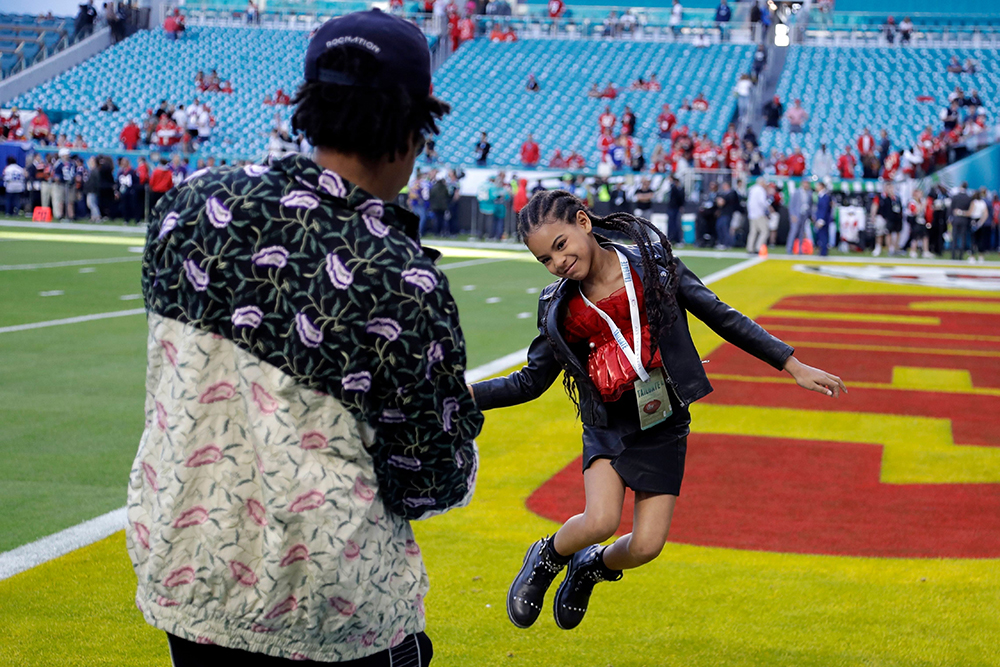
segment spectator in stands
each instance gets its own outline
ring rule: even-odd
[[[564,15],[565,9],[565,3],[561,0],[549,0],[547,6],[549,18],[560,18]]]
[[[800,99],[795,99],[792,106],[788,111],[786,115],[789,123],[789,130],[793,133],[801,133],[809,117],[809,113],[802,107]]]
[[[668,221],[668,238],[675,247],[682,245],[683,238],[681,224],[681,211],[686,202],[684,187],[676,175],[671,175],[669,189],[666,199],[666,210]]]
[[[585,158],[580,154],[574,150],[566,157],[567,167],[571,169],[585,169],[587,165]]]
[[[878,144],[878,160],[880,164],[884,165],[885,161],[891,152],[891,141],[887,129],[883,128],[880,131],[880,136]]]
[[[642,146],[640,144],[636,144],[635,148],[631,152],[630,167],[633,172],[639,173],[644,171],[647,163],[644,155]]]
[[[886,43],[890,45],[894,44],[897,30],[894,17],[889,15],[886,22],[882,27],[882,33]]]
[[[788,169],[788,175],[795,177],[800,177],[805,174],[806,164],[801,148],[795,147],[792,152],[788,157],[786,161]]]
[[[762,110],[765,116],[766,122],[766,127],[771,127],[778,128],[780,125],[780,120],[784,112],[784,108],[779,96],[775,95],[769,102],[765,104]]]
[[[732,225],[736,213],[740,211],[742,206],[739,195],[733,190],[730,178],[723,178],[716,205],[717,213],[715,232],[715,248],[721,250],[728,249],[733,246]]]
[[[832,156],[828,153],[826,143],[822,143],[819,149],[812,159],[810,166],[810,172],[812,176],[821,180],[826,178],[832,174],[835,166]]]
[[[87,143],[81,134],[77,133],[73,141],[69,145],[69,147],[74,148],[81,149],[85,149],[89,148]]]
[[[540,92],[540,86],[534,74],[529,74],[526,86],[526,90],[530,92]]]
[[[99,111],[106,112],[116,112],[120,109],[109,95],[99,108]]]
[[[900,44],[905,45],[910,43],[914,27],[911,20],[907,15],[899,25]]]
[[[12,141],[21,140],[23,133],[18,107],[14,106],[7,117],[0,115],[0,139]]]
[[[720,40],[724,42],[728,40],[728,25],[731,19],[731,9],[728,5],[727,0],[720,0],[720,3],[717,7],[714,19],[719,30],[720,34]]]
[[[260,13],[257,4],[252,0],[248,0],[247,6],[245,12],[245,19],[247,24],[252,25],[257,25],[260,21]]]
[[[38,107],[34,116],[29,124],[29,132],[31,139],[44,145],[50,143],[51,125],[48,117],[42,109]]]
[[[869,179],[874,179],[878,178],[880,170],[880,166],[878,158],[873,152],[869,152],[861,157],[860,162],[862,169],[862,178]]]
[[[802,244],[808,237],[808,224],[812,216],[812,190],[811,183],[804,179],[791,195],[789,203],[790,227],[786,242],[786,254],[799,254],[802,250]]]
[[[466,16],[460,19],[457,25],[458,33],[458,40],[459,44],[472,40],[475,36],[475,24],[469,13]]]
[[[187,178],[189,171],[187,160],[183,160],[179,154],[174,154],[172,158],[169,167],[173,186],[177,187]]]
[[[766,181],[762,178],[758,178],[748,190],[747,205],[747,216],[749,220],[749,228],[746,249],[748,253],[758,254],[762,246],[767,244],[769,232],[769,209],[768,194],[765,187]]]
[[[93,0],[88,0],[88,2],[80,4],[78,13],[75,20],[74,29],[74,39],[78,41],[91,35],[93,32],[94,23],[97,17],[97,11],[93,4]]]
[[[24,169],[18,164],[16,156],[7,156],[6,165],[2,173],[2,180],[5,192],[5,212],[9,217],[21,213],[24,207],[23,200],[26,187],[26,174]]]
[[[444,178],[433,170],[429,175],[427,181],[430,185],[427,195],[428,196],[427,205],[429,215],[433,220],[433,229],[438,235],[447,236],[447,224],[446,215],[451,202],[448,186]]]
[[[508,17],[512,15],[512,10],[510,4],[505,0],[492,0],[488,5],[486,9],[486,14],[489,15],[504,16]]]
[[[660,138],[669,138],[677,121],[676,117],[672,112],[669,102],[662,106],[661,112],[657,118],[657,127]]]
[[[629,136],[634,136],[636,122],[636,118],[630,106],[626,105],[622,117],[621,134]]]
[[[964,72],[964,69],[962,65],[957,56],[952,56],[946,69],[947,73],[956,73],[960,74]]]
[[[52,199],[53,219],[64,220],[73,220],[76,196],[76,184],[78,172],[76,164],[72,159],[69,149],[63,148],[58,151],[58,159],[52,169]]]
[[[979,62],[972,58],[967,58],[964,63],[963,68],[963,72],[969,74],[974,74],[979,73]]]
[[[166,158],[161,158],[160,162],[154,169],[150,177],[150,198],[149,207],[151,211],[155,208],[160,199],[173,187],[173,176]]]
[[[876,143],[874,138],[869,129],[866,126],[856,141],[859,157],[863,159],[866,155],[873,154],[876,148]]]
[[[706,112],[709,108],[709,103],[702,90],[692,101],[690,106],[693,111]]]
[[[848,145],[837,161],[837,167],[840,177],[846,179],[854,179],[854,172],[857,161],[854,157],[850,146]]]
[[[748,140],[744,140],[743,161],[746,167],[747,173],[752,176],[759,176],[763,175],[764,169],[764,160],[763,156],[755,142]]]
[[[533,167],[537,166],[540,158],[540,147],[529,132],[526,140],[522,145],[520,149],[520,158],[521,162],[524,166]]]
[[[562,169],[567,168],[567,162],[565,158],[564,158],[560,149],[556,149],[553,155],[548,164],[549,168]]]
[[[482,130],[479,141],[475,144],[475,161],[478,166],[486,166],[489,153],[492,145],[488,142],[487,133]]]
[[[750,38],[752,42],[758,40],[758,31],[760,27],[762,16],[759,0],[753,0],[752,5],[749,11]]]
[[[173,13],[168,14],[164,21],[163,28],[166,35],[167,39],[175,41],[183,34],[184,26],[182,17],[179,9],[175,9]]]
[[[668,23],[675,38],[680,36],[682,28],[683,18],[683,8],[679,0],[673,0],[672,4],[670,17]]]
[[[617,98],[618,93],[617,89],[612,82],[608,82],[607,86],[600,92],[600,98],[605,99],[613,99]]]
[[[610,106],[606,104],[604,111],[598,118],[599,128],[602,133],[609,133],[613,132],[615,125],[617,121],[616,117],[612,112]]]
[[[750,97],[753,86],[752,80],[748,74],[741,74],[738,79],[734,89],[738,104],[737,109],[740,117],[745,117],[748,111]]]
[[[950,102],[950,104],[942,111],[940,115],[943,127],[946,132],[952,130],[958,125],[960,118],[960,103],[957,99]]]
[[[115,4],[112,0],[103,4],[103,8],[106,24],[108,24],[112,45],[124,38],[124,24],[115,8]]]
[[[753,83],[756,83],[767,62],[767,52],[763,45],[759,45],[754,54],[751,69],[751,79]],[[767,30],[762,28],[762,33]]]

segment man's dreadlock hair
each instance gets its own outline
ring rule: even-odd
[[[353,155],[375,162],[386,156],[391,161],[399,154],[406,154],[415,135],[431,136],[439,132],[438,121],[451,110],[447,103],[432,96],[422,97],[414,96],[401,86],[393,90],[347,86],[328,83],[307,81],[299,88],[293,101],[296,106],[292,119],[293,130],[304,133],[310,144]],[[371,80],[376,77],[381,66],[370,53],[348,46],[340,46],[325,52],[318,60],[318,68],[342,72],[358,80]]]
[[[677,264],[669,239],[647,220],[625,213],[615,213],[602,217],[596,215],[577,197],[563,189],[536,193],[518,215],[517,233],[522,241],[543,224],[557,221],[574,224],[579,211],[584,211],[590,219],[593,227],[619,233],[629,238],[638,248],[646,281],[643,285],[644,301],[651,341],[651,355],[655,354],[660,334],[670,328],[677,316],[676,293],[677,289],[676,270]],[[567,371],[564,375],[564,387],[579,411],[579,389],[584,386],[596,393],[588,377],[574,378]],[[569,367],[565,359],[560,359],[559,349],[548,329],[546,318],[542,318],[542,332],[547,338],[554,353],[565,369]],[[657,242],[662,246],[667,273],[666,280],[659,280],[661,267],[657,262],[652,245]],[[607,241],[604,237],[595,234],[600,241]]]

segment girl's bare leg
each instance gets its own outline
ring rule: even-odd
[[[659,555],[666,541],[670,526],[677,496],[662,494],[653,494],[638,492],[636,496],[633,524],[633,532],[618,539],[603,552],[604,564],[611,570],[622,570],[638,567],[651,561]]]
[[[586,504],[585,512],[569,519],[557,532],[554,539],[554,547],[557,553],[564,556],[569,556],[582,549],[593,544],[602,542],[612,537],[619,526],[626,487],[623,481],[607,459],[597,459],[584,473]]]

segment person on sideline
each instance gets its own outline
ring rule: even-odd
[[[319,28],[306,49],[304,83],[296,94],[293,127],[317,147],[312,155],[292,154],[266,164],[210,169],[172,189],[161,199],[148,230],[141,278],[149,328],[145,431],[129,479],[127,546],[139,584],[135,601],[148,623],[167,632],[174,667],[213,664],[273,665],[347,663],[354,667],[427,666],[433,653],[423,614],[429,579],[410,523],[470,502],[479,463],[474,441],[483,423],[464,382],[466,354],[456,306],[443,273],[433,263],[439,254],[418,244],[415,216],[393,205],[426,141],[450,107],[431,93],[430,52],[419,28],[391,14],[372,9],[329,20]]]

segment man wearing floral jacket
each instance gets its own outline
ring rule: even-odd
[[[368,665],[427,665],[433,652],[425,630],[423,601],[429,580],[409,523],[469,502],[479,464],[474,440],[483,422],[464,385],[466,349],[446,277],[432,263],[437,254],[416,242],[416,216],[390,204],[407,181],[425,137],[433,134],[449,106],[431,95],[428,43],[416,27],[375,9],[327,21],[311,41],[293,123],[317,149],[312,158],[295,154],[269,164],[198,171],[162,199],[150,224],[143,266],[143,291],[149,320],[146,427],[130,478],[127,541],[138,582],[136,602],[149,624],[166,631],[175,667],[254,655],[254,665],[300,660]]]

